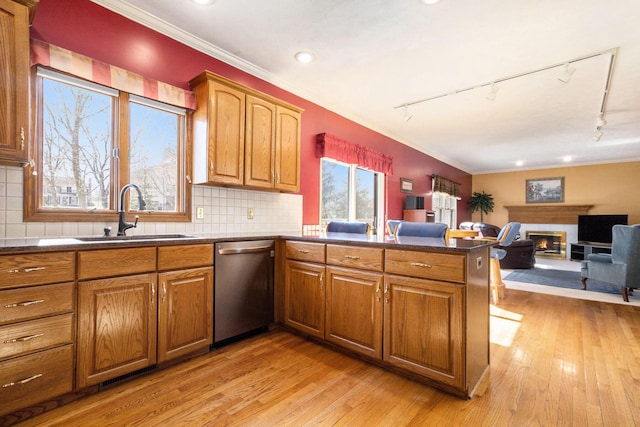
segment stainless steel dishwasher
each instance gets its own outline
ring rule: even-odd
[[[214,346],[229,339],[260,329],[265,329],[273,320],[273,291],[275,246],[273,240],[257,240],[251,241],[222,242],[215,244],[214,275]]]

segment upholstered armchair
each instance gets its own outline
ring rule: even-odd
[[[587,289],[587,278],[621,286],[621,291],[624,301],[629,302],[628,294],[631,290],[640,287],[640,224],[630,226],[622,225],[614,225],[612,229],[612,249],[611,254],[590,254],[587,259],[581,263],[581,277],[583,289]]]
[[[404,221],[397,225],[395,236],[400,240],[404,237],[411,237],[432,238],[436,239],[444,245],[445,245],[448,240],[448,234],[449,228],[447,224],[441,223],[434,223],[414,222]]]
[[[327,224],[326,233],[344,233],[365,234],[369,234],[370,230],[370,225],[365,222],[358,222],[354,221],[352,222],[332,221]]]

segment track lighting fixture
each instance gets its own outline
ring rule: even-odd
[[[597,127],[600,128],[606,125],[607,123],[607,122],[604,118],[602,113],[600,113],[597,119],[596,124]]]
[[[491,84],[491,85],[489,94],[486,97],[486,99],[493,101],[496,99],[497,94],[499,90],[499,87],[494,83]]]
[[[599,141],[603,135],[603,132],[599,129],[601,128],[596,128],[596,131],[593,137],[594,142],[595,141]]]
[[[405,122],[409,121],[412,117],[413,116],[409,114],[408,109],[408,105],[405,105],[403,111],[404,109],[404,114],[403,118]]]
[[[571,77],[576,70],[575,67],[571,66],[569,63],[565,63],[562,72],[558,75],[557,79],[566,84],[570,81]]]

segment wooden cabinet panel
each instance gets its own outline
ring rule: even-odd
[[[75,254],[72,252],[55,252],[53,253],[38,253],[28,254],[6,255],[0,256],[0,289],[13,288],[24,286],[53,283],[71,281],[75,280]]]
[[[28,8],[15,2],[7,0],[0,0],[0,40],[2,40],[1,48],[0,73],[0,159],[12,161],[26,161],[29,130],[29,15]]]
[[[274,104],[251,95],[247,95],[246,106],[245,164],[245,171],[244,184],[248,186],[264,188],[270,189],[274,187],[274,171],[273,166],[275,162],[275,133],[276,107]]]
[[[284,191],[289,191],[294,192],[299,190],[300,174],[300,142],[301,120],[301,113],[297,111],[278,105],[276,108],[275,162],[274,166],[275,172],[275,188]]]
[[[463,294],[464,286],[385,274],[384,291],[384,360],[393,365],[462,390],[465,386],[463,336]]]
[[[324,283],[325,267],[321,265],[287,260],[285,270],[285,306],[284,310],[285,324],[316,337],[324,338],[325,324],[325,294]]]
[[[0,359],[13,357],[52,347],[73,343],[74,332],[73,314],[70,313],[51,317],[47,317],[3,326],[0,326]]]
[[[156,362],[157,305],[156,298],[156,273],[80,282],[78,286],[78,339],[77,384],[79,388],[98,383],[151,365]]]
[[[81,280],[151,272],[156,270],[156,246],[152,247],[131,248],[113,249],[109,249],[90,251],[82,251],[78,253],[78,280]]]
[[[158,268],[160,271],[182,269],[195,267],[212,266],[214,263],[213,244],[193,244],[189,245],[165,246],[158,247]]]
[[[286,258],[317,263],[325,263],[325,244],[293,241],[286,241]]]
[[[198,105],[193,117],[194,134],[193,141],[193,184],[209,184],[243,185],[244,176],[245,113],[245,93],[232,84],[226,84],[220,79],[215,79],[211,73],[205,72],[190,82],[196,95]]]
[[[0,415],[5,414],[39,403],[71,391],[73,386],[73,345],[60,347],[5,361],[0,363],[0,411]]]
[[[359,247],[351,245],[327,245],[326,251],[327,253],[327,264],[349,267],[360,269],[382,272],[384,263],[384,250],[380,248],[366,247]]]
[[[72,312],[74,308],[74,283],[61,283],[63,284],[46,285],[5,290],[0,292],[0,324],[32,319],[42,316],[68,312]]]
[[[374,273],[336,267],[327,267],[326,312],[326,327],[325,336],[327,340],[361,354],[378,359],[382,359],[382,295],[383,275],[379,273]]]
[[[408,276],[461,283],[465,283],[466,277],[466,257],[462,254],[449,254],[433,252],[410,251],[398,250],[385,250],[385,271],[388,273],[399,274]]]
[[[163,362],[207,347],[213,342],[213,267],[168,272],[159,274],[158,341],[158,362]]]

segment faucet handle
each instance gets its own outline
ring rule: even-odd
[[[138,219],[139,221],[139,217],[137,214],[134,218],[134,223],[132,225],[133,228],[136,228],[137,227]]]

